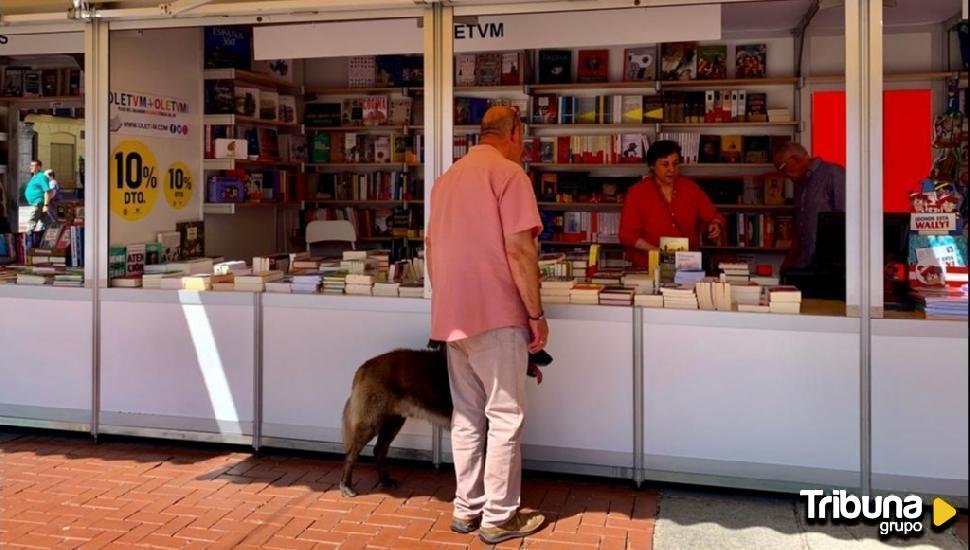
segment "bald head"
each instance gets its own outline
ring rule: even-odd
[[[501,139],[510,139],[519,115],[511,108],[507,106],[495,106],[488,109],[483,117],[480,129],[481,137],[491,136]]]
[[[805,179],[811,164],[811,157],[807,150],[800,144],[793,142],[788,142],[774,151],[773,160],[775,167],[793,181],[800,181]]]

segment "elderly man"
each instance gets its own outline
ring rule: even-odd
[[[795,183],[794,205],[795,221],[797,229],[793,245],[784,263],[784,267],[806,268],[815,265],[816,241],[816,232],[818,221],[818,214],[824,212],[845,212],[845,168],[818,158],[812,158],[804,147],[792,141],[777,150],[774,154],[773,160],[776,168]]]
[[[531,182],[519,163],[523,148],[523,129],[516,112],[507,107],[493,107],[486,112],[481,125],[481,141],[437,180],[433,189],[425,248],[429,276],[433,285],[431,338],[447,341],[450,385],[454,407],[451,435],[457,482],[451,530],[467,534],[479,528],[479,538],[490,544],[535,533],[542,525],[544,516],[519,513],[521,478],[520,438],[525,417],[525,382],[528,353],[543,348],[549,335],[539,295],[538,252],[536,238],[542,227]]]

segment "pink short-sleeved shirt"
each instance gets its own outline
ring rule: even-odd
[[[529,229],[536,235],[541,231],[541,223],[531,181],[520,165],[505,158],[491,145],[479,145],[471,148],[466,156],[459,160],[435,182],[431,197],[431,208],[427,231],[433,277],[431,337],[437,340],[452,341],[471,337],[496,328],[511,326],[528,326],[526,311],[513,280],[505,249],[505,237]]]

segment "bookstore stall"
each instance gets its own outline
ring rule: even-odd
[[[966,503],[968,451],[967,434],[966,163],[966,14],[958,0],[908,1],[862,13],[854,3],[814,10],[808,0],[598,10],[586,3],[475,5],[276,18],[109,20],[90,42],[107,52],[95,92],[108,106],[98,116],[99,202],[108,207],[99,227],[94,431],[341,452],[341,415],[355,369],[368,358],[398,347],[423,348],[430,322],[430,285],[424,281],[422,239],[432,181],[477,144],[481,116],[493,104],[516,108],[525,128],[524,168],[532,180],[540,209],[542,291],[554,360],[540,386],[532,384],[523,452],[527,467],[552,471],[784,490],[813,486],[866,487],[947,495]],[[447,433],[409,420],[391,454],[442,462],[451,459]],[[959,411],[928,424],[925,415],[943,402]],[[875,39],[864,43],[844,30],[866,23]],[[25,259],[11,268],[19,278],[35,264]],[[932,373],[918,360],[934,349]],[[932,464],[923,457],[925,448],[942,449]]]
[[[0,346],[4,351],[0,367],[0,417],[32,425],[87,430],[91,420],[94,292],[85,285],[90,237],[84,161],[90,157],[86,128],[89,121],[85,89],[90,60],[86,54],[84,25],[78,23],[0,29],[0,200]]]

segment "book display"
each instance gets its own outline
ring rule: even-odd
[[[966,485],[966,436],[964,415],[944,415],[927,428],[924,413],[940,402],[966,406],[966,363],[966,75],[950,20],[959,7],[885,5],[859,11],[851,1],[800,7],[774,2],[642,6],[480,3],[396,4],[387,9],[294,0],[275,7],[235,1],[203,3],[172,19],[132,18],[125,7],[103,5],[112,25],[93,26],[94,34],[31,40],[30,48],[65,39],[89,49],[84,96],[71,94],[72,73],[62,74],[78,53],[34,65],[7,50],[28,33],[6,12],[0,94],[0,173],[10,230],[0,235],[0,310],[5,358],[0,365],[0,415],[3,422],[97,433],[332,452],[342,450],[342,412],[357,366],[387,350],[424,348],[437,288],[426,274],[425,229],[435,179],[482,141],[479,125],[490,106],[516,109],[524,131],[522,167],[532,183],[539,210],[539,292],[551,332],[546,348],[556,359],[545,385],[530,388],[530,419],[522,435],[522,458],[530,468],[564,473],[786,491],[809,486],[853,487],[869,478],[873,492],[962,496]],[[30,154],[58,168],[73,158],[98,202],[60,201],[56,223],[29,237],[16,223]],[[647,151],[665,138],[680,144],[680,175],[696,183],[687,198],[660,181],[656,204],[645,204],[641,238],[659,246],[635,254],[622,219],[634,185],[649,174]],[[794,165],[772,153],[796,142],[846,176],[844,208],[826,186],[809,187]],[[397,457],[448,463],[447,434],[410,421],[390,451]],[[45,118],[81,108],[83,96],[100,110],[77,139],[44,140]],[[20,312],[38,319],[70,320],[55,342]],[[884,43],[884,71],[851,60]],[[172,115],[118,110],[129,98]],[[863,219],[886,223],[883,251]],[[898,304],[874,286],[891,279]],[[883,108],[871,108],[883,80],[887,91]],[[928,348],[936,355],[932,377],[922,365]],[[190,201],[176,191],[189,180],[194,188]],[[825,285],[842,290],[842,297],[819,295]],[[900,205],[879,217],[879,200]],[[938,450],[931,466],[918,450]],[[469,241],[468,258],[484,254]]]

